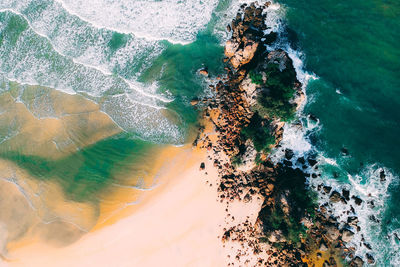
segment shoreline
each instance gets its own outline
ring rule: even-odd
[[[223,244],[220,239],[223,233],[222,227],[228,225],[224,203],[219,203],[217,195],[217,171],[205,152],[188,146],[179,148],[173,164],[168,166],[167,171],[160,177],[157,187],[146,193],[142,201],[137,206],[132,214],[125,217],[112,224],[86,234],[77,242],[67,247],[59,248],[53,248],[43,244],[37,244],[24,247],[14,252],[13,256],[16,260],[9,262],[8,266],[50,266],[56,262],[58,266],[87,266],[95,263],[99,266],[111,266],[117,262],[117,266],[176,266],[226,266],[231,249]],[[235,214],[235,223],[246,220],[250,209],[254,211],[251,219],[255,221],[262,202],[250,203],[237,202],[230,205],[230,213]],[[200,171],[199,167],[204,161],[205,169]]]

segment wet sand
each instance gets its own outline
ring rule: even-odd
[[[226,222],[225,205],[217,201],[217,190],[216,185],[217,173],[211,162],[207,161],[205,153],[186,146],[179,148],[174,148],[168,152],[172,156],[171,161],[164,166],[156,187],[146,193],[139,203],[135,205],[133,213],[123,219],[119,219],[120,214],[114,218],[115,223],[104,227],[85,235],[79,241],[67,247],[61,248],[55,248],[39,243],[21,248],[12,252],[13,260],[8,266],[70,266],[225,266],[228,261],[227,255],[231,253],[231,248],[224,248],[220,239]],[[232,203],[230,212],[235,214],[235,224],[245,220],[251,209],[255,211],[250,219],[254,222],[260,203]],[[200,172],[199,168],[201,162],[206,162],[206,169]]]

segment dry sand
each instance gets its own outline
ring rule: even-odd
[[[109,226],[105,226],[84,236],[81,240],[67,247],[59,248],[50,247],[39,243],[23,247],[9,254],[14,259],[5,266],[122,266],[226,266],[228,262],[228,254],[233,255],[234,248],[229,244],[224,248],[220,238],[223,232],[222,228],[230,224],[236,224],[246,220],[246,216],[250,216],[250,221],[254,222],[261,203],[256,201],[248,203],[238,202],[231,204],[229,212],[236,217],[234,222],[227,222],[225,209],[227,203],[219,203],[217,196],[217,173],[211,162],[206,160],[206,154],[187,146],[180,149],[163,169],[163,174],[158,181],[158,186],[145,194],[140,203],[135,205],[135,211],[130,215]],[[200,172],[199,168],[201,162],[206,162],[206,169]]]

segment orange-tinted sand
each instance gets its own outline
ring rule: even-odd
[[[225,217],[225,205],[217,201],[217,189],[215,185],[217,174],[210,161],[205,160],[207,155],[188,146],[180,148],[175,148],[178,152],[172,153],[167,165],[163,167],[162,175],[158,181],[158,186],[145,194],[144,198],[135,206],[132,214],[108,226],[103,227],[86,235],[79,241],[67,247],[61,248],[55,248],[39,243],[21,248],[11,253],[13,260],[6,265],[11,266],[156,266],[225,266],[228,260],[227,255],[231,253],[231,246],[224,248],[219,237],[223,232],[222,227],[227,225]],[[235,214],[235,224],[245,220],[248,214],[253,222],[262,202],[255,201],[251,203],[238,203],[230,205],[230,213]],[[201,162],[206,162],[206,170],[200,172],[199,167]]]

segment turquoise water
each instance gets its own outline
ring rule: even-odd
[[[398,204],[400,197],[399,177],[400,169],[400,156],[398,152],[400,131],[400,52],[399,48],[400,34],[400,3],[396,1],[353,0],[349,1],[301,1],[283,0],[279,2],[286,6],[287,25],[297,34],[292,40],[304,54],[303,60],[307,71],[315,74],[319,79],[310,82],[307,91],[309,100],[304,113],[312,113],[320,119],[320,130],[311,132],[310,138],[318,150],[324,157],[333,159],[335,164],[326,166],[325,180],[332,180],[335,171],[341,174],[335,180],[350,185],[354,190],[375,196],[378,208],[371,211],[360,210],[361,214],[375,215],[381,222],[376,223],[366,220],[366,237],[373,245],[373,254],[378,260],[378,266],[398,266],[400,241],[394,234],[400,231],[400,210]],[[384,168],[392,181],[385,183],[376,182],[380,168]],[[340,152],[343,147],[348,149],[349,155],[345,156]]]

